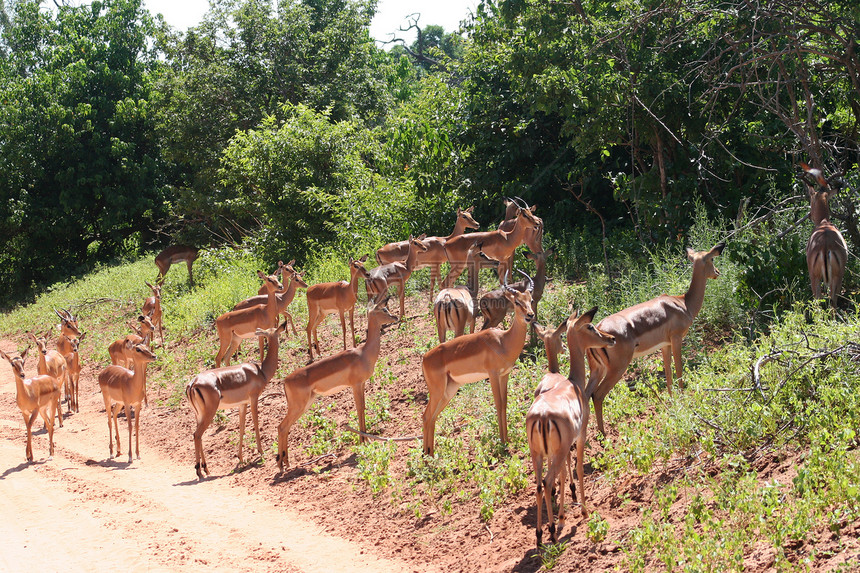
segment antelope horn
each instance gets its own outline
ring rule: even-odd
[[[523,275],[528,281],[529,283],[528,292],[532,294],[534,287],[534,283],[532,279],[528,274],[523,271],[519,269],[516,269],[519,273]]]

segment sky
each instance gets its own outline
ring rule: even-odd
[[[421,14],[419,24],[422,28],[427,25],[441,25],[447,33],[456,30],[460,22],[476,9],[478,0],[379,0],[376,16],[371,23],[370,31],[372,36],[379,41],[385,41],[391,38],[390,34],[395,33],[411,44],[415,39],[415,34],[407,35],[397,30],[408,25],[407,16],[416,12]],[[145,0],[144,5],[150,12],[163,14],[168,24],[183,31],[197,24],[209,7],[209,0]]]

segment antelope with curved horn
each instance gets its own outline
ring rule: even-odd
[[[216,368],[221,366],[222,360],[226,360],[226,364],[230,365],[233,355],[239,348],[243,339],[255,337],[258,329],[265,329],[277,326],[279,311],[276,293],[282,286],[275,275],[267,275],[258,269],[257,274],[262,280],[267,289],[267,302],[264,304],[227,312],[217,318],[215,324],[219,339],[220,346],[215,358]],[[263,338],[259,339],[260,356],[262,361],[264,355]]]
[[[588,348],[604,348],[614,346],[616,338],[593,327],[592,320],[598,308],[594,308],[581,316],[574,313],[561,325],[566,327],[569,347],[571,352],[571,376],[566,378],[560,374],[551,372],[545,375],[538,386],[542,391],[536,393],[536,398],[526,415],[526,432],[537,483],[536,494],[537,515],[536,532],[537,546],[539,550],[542,538],[542,499],[545,503],[551,540],[557,542],[559,532],[563,530],[565,519],[564,492],[565,480],[569,474],[572,499],[576,500],[576,491],[570,456],[572,445],[576,442],[576,467],[581,498],[581,508],[583,519],[588,516],[584,487],[584,449],[589,410],[588,405],[589,397],[585,390],[584,352]],[[553,520],[553,492],[557,478],[560,483],[558,530]],[[542,476],[544,461],[547,460],[547,472]],[[557,331],[552,334],[560,341]]]
[[[423,445],[425,454],[433,456],[434,450],[435,423],[439,415],[461,386],[489,378],[492,390],[502,444],[507,444],[507,385],[509,375],[524,346],[529,324],[534,320],[534,314],[531,308],[531,287],[523,293],[508,287],[505,296],[509,297],[515,308],[514,321],[508,330],[489,329],[458,337],[440,344],[426,353],[422,361],[423,372],[428,389],[428,403],[423,414]],[[507,285],[507,275],[503,283]]]
[[[64,390],[66,399],[68,402],[68,411],[72,412],[72,401],[70,384],[67,371],[66,359],[57,351],[48,349],[46,339],[42,337],[37,337],[31,332],[25,333],[32,339],[36,346],[38,353],[37,371],[39,375],[48,375],[56,380],[60,388]],[[56,406],[60,428],[63,428],[63,416],[61,404],[59,400]]]
[[[286,265],[279,261],[279,268],[275,274],[280,273],[284,287],[281,291],[275,293],[278,311],[284,317],[284,321],[288,322],[292,329],[295,336],[297,333],[292,316],[288,311],[288,307],[294,298],[298,288],[309,288],[303,277],[303,273],[296,272],[292,267],[293,260]],[[234,311],[266,303],[268,299],[268,295],[264,293],[266,288],[264,284],[260,289],[263,293],[240,302],[233,307]],[[288,336],[289,332],[285,328],[284,332]]]
[[[389,296],[371,305],[368,315],[367,339],[364,343],[354,348],[321,359],[295,371],[283,379],[284,390],[287,402],[287,412],[278,428],[278,460],[279,472],[289,468],[288,445],[290,428],[303,414],[317,396],[328,396],[348,387],[352,389],[358,417],[360,431],[366,434],[365,413],[365,383],[373,374],[380,350],[382,330],[385,325],[392,324],[398,320],[388,310],[387,305]],[[362,435],[361,442],[367,439]]]
[[[500,261],[498,271],[500,279],[508,274],[511,268],[508,262],[518,246],[524,242],[535,252],[542,251],[541,241],[543,223],[526,208],[520,208],[517,213],[516,222],[511,231],[498,230],[486,232],[477,232],[459,236],[447,241],[445,247],[450,267],[450,271],[443,282],[443,287],[449,288],[466,267],[468,250],[474,243],[479,242],[483,243],[482,251],[489,257]]]
[[[841,287],[848,256],[847,245],[840,232],[830,221],[829,198],[838,191],[841,183],[837,178],[826,180],[820,170],[811,168],[804,163],[800,163],[805,172],[814,178],[819,187],[817,191],[805,181],[810,201],[810,217],[815,227],[808,241],[806,249],[806,258],[813,296],[816,300],[821,297],[821,285],[822,281],[827,285],[831,307],[835,310],[837,306],[837,299],[841,292]]]
[[[117,417],[121,406],[124,407],[125,416],[128,424],[128,447],[129,463],[132,463],[132,408],[134,409],[135,431],[135,450],[137,458],[140,459],[139,446],[139,428],[141,404],[144,398],[146,381],[146,365],[158,359],[144,344],[139,344],[133,347],[133,359],[134,367],[133,371],[118,365],[107,366],[98,376],[98,382],[102,393],[108,420],[110,457],[113,458],[113,430],[115,431],[117,444],[116,453],[117,457],[121,455],[121,450]]]
[[[448,240],[464,234],[467,229],[478,229],[479,225],[472,215],[474,206],[464,210],[457,208],[457,217],[454,228],[451,234],[445,237],[431,236],[423,240],[427,250],[418,253],[414,270],[430,267],[430,299],[433,300],[433,295],[437,282],[441,287],[441,280],[440,269],[442,264],[448,261],[447,255],[445,251],[445,245]],[[405,262],[408,254],[409,240],[386,244],[376,251],[376,258],[379,265],[397,262]]]
[[[367,293],[369,301],[378,299],[383,293],[387,292],[391,285],[397,285],[400,304],[400,316],[405,317],[405,285],[415,267],[418,253],[428,251],[424,242],[425,234],[415,238],[410,236],[407,257],[405,263],[395,262],[378,266],[369,271],[369,277],[365,279]]]
[[[196,463],[195,467],[198,478],[203,479],[209,472],[202,444],[202,437],[219,409],[239,407],[239,465],[243,464],[243,439],[248,405],[250,408],[258,452],[262,458],[263,452],[259,429],[258,402],[260,395],[277,370],[278,362],[279,334],[286,330],[287,324],[285,320],[279,327],[264,330],[259,328],[255,332],[256,336],[264,337],[268,342],[266,355],[262,363],[246,363],[207,370],[195,376],[186,386],[186,397],[195,415],[196,427],[193,435]]]
[[[605,436],[602,410],[603,400],[621,378],[632,360],[660,349],[662,353],[667,389],[672,394],[672,358],[674,357],[675,372],[680,384],[682,373],[682,341],[703,305],[706,283],[708,279],[715,279],[720,275],[712,260],[723,252],[725,244],[720,243],[709,250],[697,252],[687,248],[687,255],[693,266],[692,277],[689,289],[684,295],[678,296],[663,295],[620,311],[601,320],[597,328],[614,336],[617,343],[612,349],[591,350],[587,352],[590,374],[586,394],[592,395],[599,431]]]
[[[55,309],[55,312],[61,321],[60,325],[60,335],[56,343],[58,352],[64,356],[72,352],[71,344],[67,340],[81,337],[81,331],[79,330],[77,317],[71,314],[70,310],[63,309],[62,312]]]
[[[339,313],[343,336],[343,346],[346,351],[346,330],[345,315],[348,311],[352,335],[353,347],[355,339],[354,314],[354,307],[357,300],[357,291],[359,278],[367,279],[370,275],[363,265],[369,255],[365,255],[358,259],[349,258],[350,281],[342,281],[316,284],[308,287],[306,296],[308,307],[308,324],[306,329],[308,341],[308,351],[311,362],[313,359],[313,349],[316,348],[317,354],[321,355],[317,334],[317,327],[328,314]]]
[[[54,449],[53,438],[53,420],[55,413],[55,409],[60,399],[60,387],[56,379],[49,375],[38,375],[31,378],[24,378],[24,364],[28,348],[19,356],[11,357],[1,350],[0,354],[11,365],[16,383],[16,403],[23,416],[27,434],[27,440],[25,454],[27,462],[33,462],[32,441],[32,427],[37,415],[41,416],[47,429],[49,440],[49,455],[53,456]]]

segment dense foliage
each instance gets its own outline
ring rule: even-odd
[[[760,208],[777,204],[795,213],[806,203],[793,166],[802,160],[831,172],[842,171],[849,184],[833,208],[851,243],[860,244],[856,195],[860,90],[855,42],[860,30],[857,6],[844,0],[826,4],[783,0],[758,5],[704,0],[662,4],[642,0],[623,3],[504,0],[482,2],[460,32],[449,32],[413,17],[405,24],[421,32],[414,43],[375,44],[367,29],[377,5],[371,0],[217,0],[199,25],[183,32],[152,18],[137,0],[109,0],[45,10],[34,0],[8,0],[0,5],[0,155],[6,176],[0,184],[3,302],[8,304],[94,264],[179,239],[203,246],[249,244],[267,261],[327,250],[343,253],[420,232],[447,233],[453,208],[474,203],[478,220],[486,224],[499,220],[501,197],[516,195],[537,204],[546,222],[547,240],[571,256],[553,263],[557,272],[585,277],[593,260],[604,259],[603,271],[617,276],[626,252],[644,252],[668,240],[687,243],[695,209],[744,222]],[[782,229],[771,227],[761,252],[738,250],[754,271],[745,284],[766,307],[780,301],[762,296],[794,278],[798,265],[787,255],[809,231],[800,224],[784,248]]]

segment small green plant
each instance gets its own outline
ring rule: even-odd
[[[608,521],[595,511],[589,517],[587,524],[587,538],[594,543],[599,543],[605,540],[610,528]]]
[[[555,567],[560,556],[566,551],[568,544],[567,542],[557,542],[559,543],[542,544],[538,552],[538,555],[541,561],[541,565],[543,570],[551,570]]]
[[[360,479],[366,481],[373,495],[376,496],[387,488],[393,479],[389,471],[390,462],[397,450],[397,446],[392,442],[371,442],[367,444],[357,446],[355,450],[358,462],[358,475]]]

